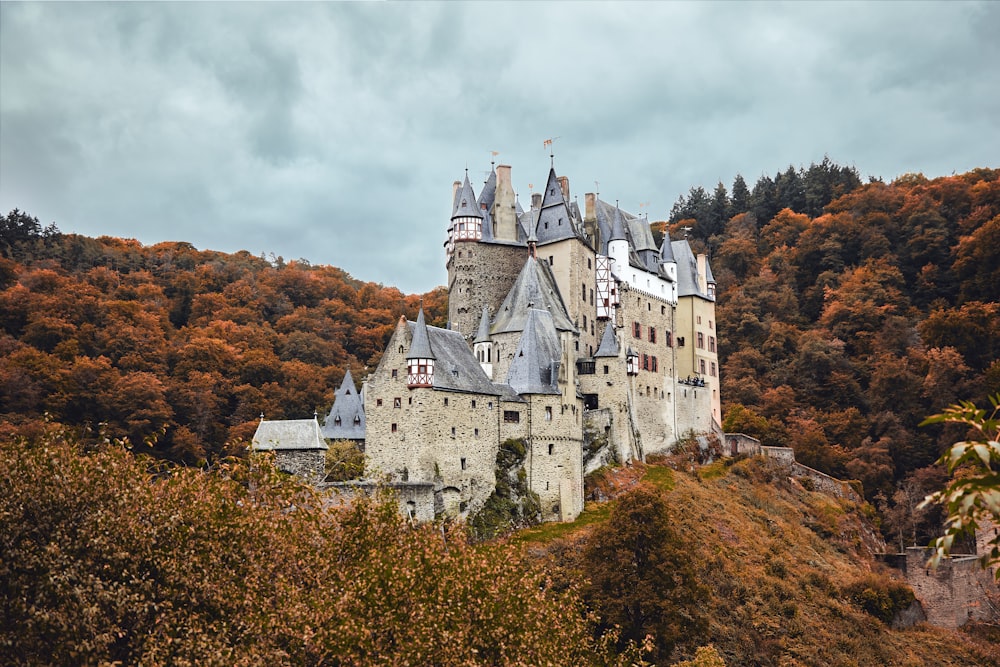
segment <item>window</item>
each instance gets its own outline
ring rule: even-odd
[[[584,313],[583,318],[583,329],[585,333],[587,329],[587,317]]]
[[[716,376],[716,363],[714,362],[710,362],[710,375],[714,377]]]
[[[548,453],[549,455],[553,455],[555,446],[553,443],[549,443],[551,444],[548,444]]]
[[[409,397],[408,400],[408,404],[411,405],[412,405],[413,399],[412,401],[412,397]]]
[[[651,366],[650,370],[653,372],[657,372],[658,370],[658,362],[657,357],[653,356],[651,356]]]
[[[471,402],[471,408],[476,408],[477,404],[475,399],[472,399]]]
[[[716,352],[716,340],[714,336],[709,336],[709,351],[712,352]]]
[[[642,366],[643,370],[649,370],[649,358],[647,354],[643,354],[642,357]]]
[[[545,420],[547,421],[551,421],[552,419],[552,407],[550,406],[546,406],[545,409]]]
[[[391,373],[391,377],[395,380],[398,376],[398,369],[392,369]]]
[[[452,426],[454,427],[451,427],[451,436],[454,437],[456,436],[456,427]]]
[[[685,337],[677,337],[677,347],[684,347],[685,345]]]
[[[587,263],[588,269],[592,268],[591,265],[591,260],[592,259],[588,258]]]
[[[641,338],[641,324],[638,322],[633,322],[633,334],[635,338]]]
[[[603,368],[603,372],[605,375],[609,374],[609,367],[608,365],[604,365]]]
[[[700,315],[696,317],[696,323],[700,325],[702,323],[702,319]]]
[[[672,336],[672,332],[668,330],[666,331],[665,332],[665,339],[666,347],[670,348],[671,347],[673,346]]]
[[[460,462],[461,470],[465,471],[467,466],[466,457],[465,459],[464,457],[460,459]]]
[[[711,330],[712,329],[714,328],[712,319],[711,321],[710,319],[708,322],[708,326]]]
[[[449,404],[449,400],[446,396],[443,400],[444,402],[444,406],[448,406]]]
[[[549,256],[548,262],[549,262],[550,267],[553,266],[554,266],[554,256]],[[546,229],[547,227],[547,222],[546,224]]]
[[[393,407],[399,409],[397,408],[401,408],[401,398],[396,396],[393,400]]]
[[[354,426],[359,426],[361,422],[360,416],[355,415],[354,420],[353,419]]]
[[[594,290],[590,288],[589,295],[589,301],[590,305],[594,305]]]
[[[504,423],[519,423],[519,411],[504,410]]]
[[[391,431],[392,433],[396,433],[397,431],[397,425],[396,423],[392,423],[391,426]]]
[[[700,360],[699,361],[700,374],[705,374],[706,367],[706,363],[704,359]]]
[[[478,437],[479,435],[479,430],[480,429],[476,428],[474,430],[474,436]]]
[[[491,401],[489,402],[488,403],[488,410],[492,411],[493,407],[493,402]]]
[[[656,343],[656,331],[655,327],[650,326],[648,330],[648,334],[649,342],[654,343]]]
[[[582,290],[581,295],[582,300],[586,301],[587,290],[586,286],[587,285],[583,284],[581,286]]]
[[[342,425],[342,422],[341,417],[337,416],[334,420],[334,425],[338,427]]]
[[[661,305],[661,315],[665,315],[665,306]]]
[[[697,336],[697,349],[704,349],[705,345],[704,334],[698,331]]]
[[[376,399],[376,406],[382,406],[383,402],[383,400],[379,398],[380,399]]]

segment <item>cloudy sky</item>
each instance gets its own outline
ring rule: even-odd
[[[491,151],[510,166],[522,204],[544,183],[550,161],[543,140],[554,137],[555,166],[580,199],[598,183],[602,198],[661,219],[691,186],[714,187],[741,172],[751,186],[760,175],[829,158],[887,180],[911,171],[935,177],[1000,162],[1000,2],[790,3],[559,3],[63,4],[0,4],[0,211],[19,208],[67,232],[135,238],[144,243],[183,239],[202,249],[262,252],[342,267],[356,277],[419,293],[446,282],[442,245],[451,205],[451,184],[466,172],[478,187],[490,168]]]

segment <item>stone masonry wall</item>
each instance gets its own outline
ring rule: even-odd
[[[431,482],[441,489],[445,513],[462,514],[478,509],[491,494],[495,484],[494,468],[499,441],[500,400],[498,396],[407,387],[405,354],[409,347],[409,331],[404,322],[397,328],[377,370],[366,383],[365,404],[367,426],[366,441],[366,476],[375,480],[387,474],[392,482]]]
[[[632,409],[641,436],[642,450],[647,454],[666,450],[679,436],[675,430],[674,349],[670,344],[674,330],[674,309],[668,301],[621,283],[620,306],[616,310],[621,326],[621,344],[623,348],[631,347],[639,356],[639,373],[630,378]]]
[[[990,571],[982,569],[976,556],[957,556],[945,560],[935,569],[926,568],[926,563],[931,554],[927,549],[919,547],[907,548],[905,570],[907,580],[924,609],[928,622],[939,627],[957,628],[971,621],[991,622],[999,618],[995,604],[989,599],[992,595],[995,601],[1000,593]]]
[[[582,423],[583,415],[582,405],[576,400],[567,405],[561,395],[533,395],[529,397],[532,416],[528,440],[529,450],[526,465],[529,488],[539,496],[544,521],[568,521],[574,519],[583,509]]]
[[[321,482],[325,476],[325,450],[276,450],[275,465],[279,470],[299,476],[311,483]]]
[[[451,329],[459,331],[470,340],[476,333],[484,304],[490,308],[491,316],[495,314],[513,285],[527,258],[527,247],[515,244],[456,242],[455,251],[448,264],[449,290],[448,310]]]
[[[579,341],[574,345],[573,358],[592,356],[600,341],[600,333],[596,320],[596,254],[586,244],[575,238],[539,246],[537,250],[537,257],[548,262],[571,320],[575,323],[580,332]]]

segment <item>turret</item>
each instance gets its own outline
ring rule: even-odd
[[[409,388],[428,387],[433,387],[435,357],[430,345],[423,308],[421,306],[415,326],[409,352],[406,357],[407,363],[407,384]]]
[[[629,246],[627,237],[625,231],[624,220],[620,208],[616,205],[615,211],[613,217],[612,227],[608,245],[608,251],[609,255],[614,261],[619,272],[629,265]]]
[[[492,353],[492,344],[490,334],[490,320],[488,307],[484,306],[478,330],[474,342],[474,350],[476,357],[487,376],[492,380],[493,376]]]
[[[481,240],[482,232],[483,216],[467,175],[461,188],[457,193],[452,218],[452,237],[456,242]]]

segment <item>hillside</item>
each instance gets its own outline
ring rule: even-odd
[[[45,419],[79,429],[82,437],[96,440],[102,428],[112,437],[128,436],[134,447],[179,462],[208,461],[239,450],[239,442],[249,440],[261,413],[271,419],[304,418],[328,409],[347,369],[360,378],[376,364],[399,316],[414,318],[422,300],[430,321],[441,324],[447,310],[444,289],[422,295],[403,295],[398,289],[359,281],[337,268],[257,257],[245,252],[230,254],[198,250],[186,243],[161,243],[147,248],[134,241],[103,237],[96,239],[61,233],[53,226],[42,229],[37,220],[15,210],[0,219],[0,434],[34,433]]]
[[[956,632],[921,625],[903,630],[892,630],[887,622],[911,601],[908,588],[892,571],[875,562],[871,555],[882,547],[872,523],[873,508],[809,491],[761,458],[705,466],[674,465],[691,472],[677,472],[661,465],[612,472],[614,495],[625,493],[639,480],[665,492],[679,548],[689,557],[698,582],[710,591],[700,602],[670,591],[673,605],[704,620],[702,627],[687,634],[678,644],[680,654],[690,654],[696,646],[712,644],[728,665],[1000,665],[996,627],[982,627]],[[522,532],[514,541],[526,544],[530,556],[547,560],[551,568],[579,581],[601,566],[582,557],[594,532],[608,522],[612,506],[593,503],[575,525],[542,526]]]

